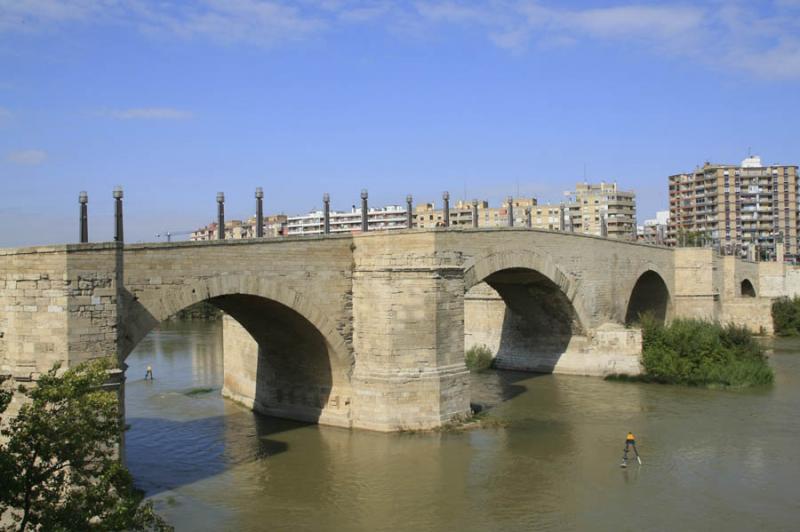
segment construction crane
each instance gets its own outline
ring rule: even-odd
[[[173,236],[186,235],[193,233],[193,231],[164,231],[166,232],[156,234],[156,237],[160,239],[160,238],[165,237],[167,242],[171,242],[171,239]]]

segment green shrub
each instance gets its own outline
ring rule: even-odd
[[[493,361],[492,351],[485,345],[474,345],[466,351],[465,363],[469,370],[473,372],[480,372],[490,368]]]
[[[771,310],[775,334],[782,336],[793,336],[800,335],[800,298],[796,296],[793,298],[782,297],[773,302]]]
[[[644,372],[641,380],[656,382],[700,386],[745,387],[772,383],[774,377],[762,348],[746,328],[692,319],[679,319],[666,326],[659,324],[655,320],[644,318],[641,323],[643,334],[643,349],[642,360]]]

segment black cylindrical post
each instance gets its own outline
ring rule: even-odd
[[[477,199],[473,199],[472,204],[472,227],[476,229],[479,225],[478,210],[478,201]]]
[[[115,200],[115,233],[114,240],[118,242],[124,242],[123,229],[123,208],[122,204],[123,192],[121,185],[114,188],[112,195]]]
[[[526,214],[526,227],[531,229],[532,225],[532,208],[527,206],[525,210]]]
[[[513,228],[514,224],[513,201],[513,200],[512,196],[508,196],[507,201],[508,222],[508,226]]]
[[[259,238],[263,237],[263,227],[264,223],[263,214],[263,196],[264,196],[262,187],[257,187],[255,191],[256,205],[256,237]]]
[[[407,219],[407,228],[410,229],[413,227],[413,215],[412,211],[413,203],[413,198],[411,194],[406,196],[407,211],[406,215]]]
[[[368,192],[366,189],[362,189],[361,194],[361,226],[362,232],[368,232]]]
[[[217,192],[216,198],[218,205],[218,216],[217,239],[222,241],[225,237],[224,205],[224,200],[225,200],[223,192]]]
[[[450,196],[448,191],[444,191],[442,196],[443,200],[443,221],[444,227],[449,227],[450,223],[449,200]]]
[[[88,243],[88,195],[86,191],[82,191],[79,193],[80,215],[80,229],[79,233],[80,243]]]
[[[324,207],[323,211],[324,215],[324,221],[323,230],[324,234],[330,234],[330,196],[327,192],[323,194],[323,203]]]

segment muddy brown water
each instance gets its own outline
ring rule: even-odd
[[[311,425],[259,416],[219,396],[222,380],[222,344],[218,323],[169,323],[150,334],[127,360],[127,462],[138,484],[177,530],[452,531],[580,530],[799,530],[800,523],[800,341],[775,341],[770,360],[777,374],[773,387],[733,392],[647,384],[614,383],[595,378],[496,372],[473,376],[473,401],[487,405],[490,417],[503,420],[505,426],[458,433],[384,434]],[[626,431],[635,431],[644,465],[619,468]],[[155,381],[143,381],[146,365],[153,365]]]

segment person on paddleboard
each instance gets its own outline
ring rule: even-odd
[[[627,464],[627,459],[629,448],[633,447],[632,448],[635,453],[636,458],[641,464],[641,461],[635,441],[635,437],[633,433],[629,431],[627,434],[626,438],[622,464],[623,466]]]

